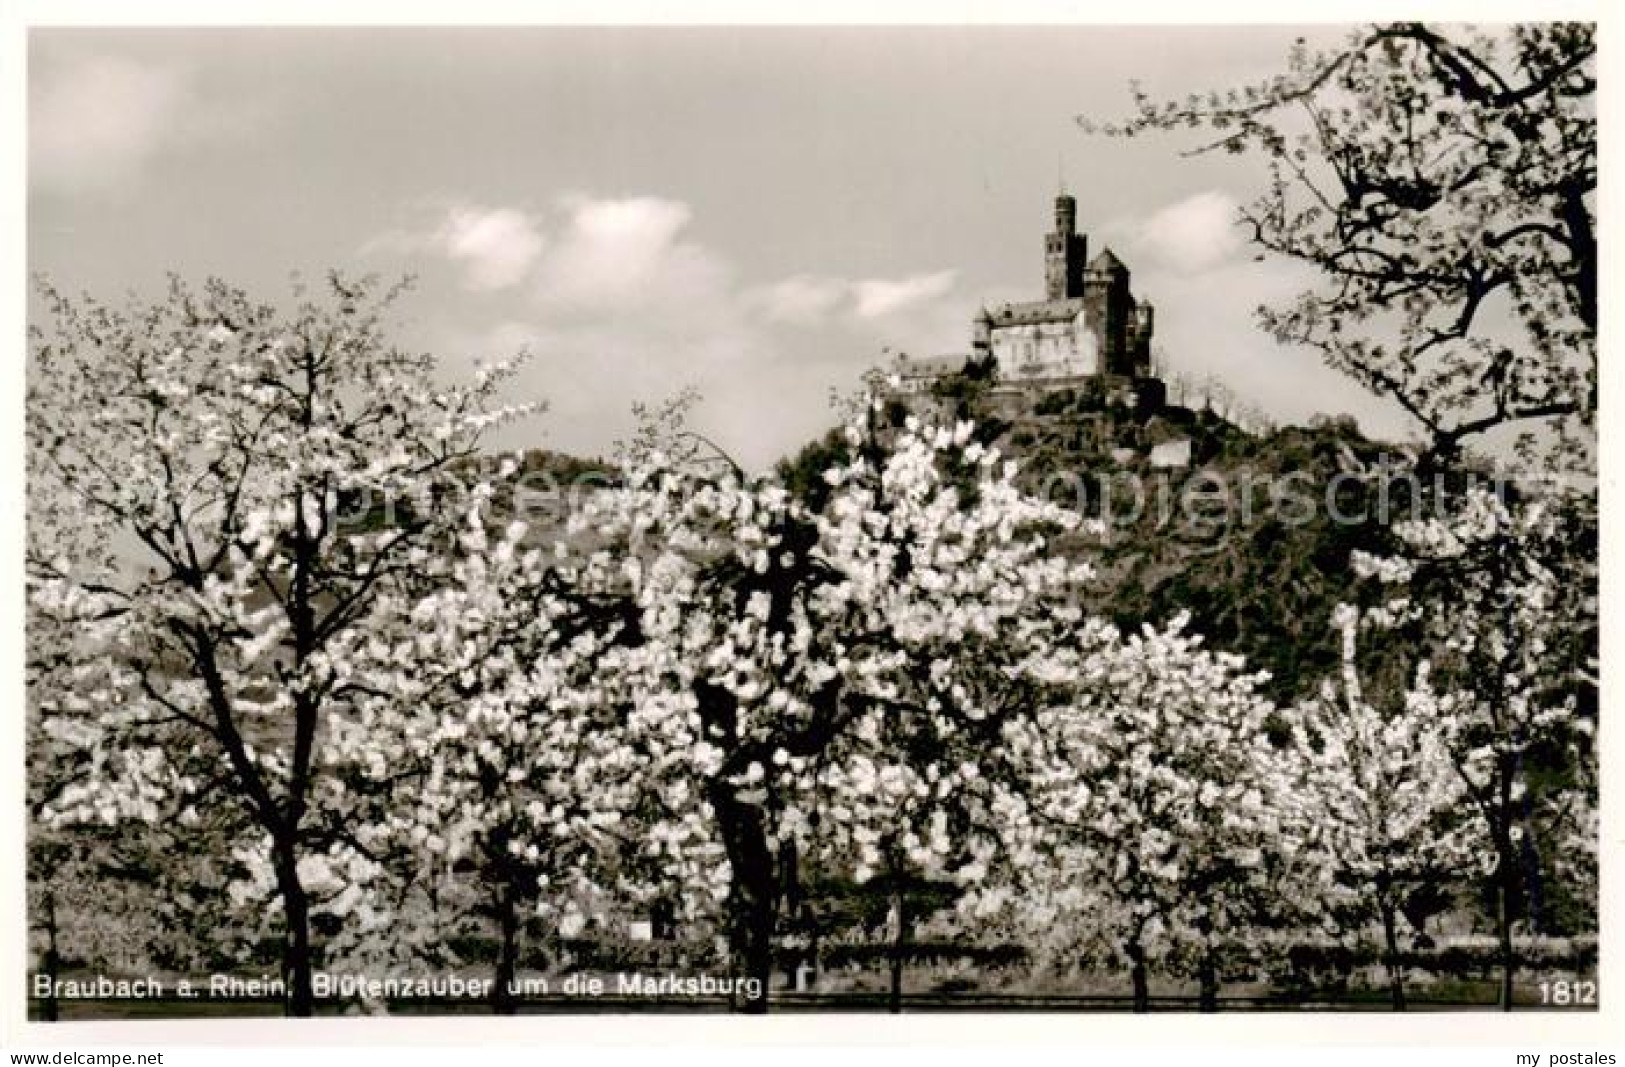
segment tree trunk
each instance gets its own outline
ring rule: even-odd
[[[499,877],[497,911],[500,940],[492,998],[492,1008],[496,1015],[517,1015],[517,1002],[513,989],[516,978],[519,941],[519,927],[515,880],[508,864],[498,861]]]
[[[780,849],[778,862],[781,879],[780,896],[780,908],[790,929],[798,933],[802,933],[803,903],[803,894],[800,882],[800,865],[798,852],[794,841],[785,841]],[[788,988],[797,989],[800,966],[806,961],[805,951],[798,953],[787,953],[783,962],[785,982]]]
[[[1516,967],[1516,961],[1512,937],[1512,917],[1515,871],[1509,851],[1504,851],[1500,859],[1497,893],[1497,930],[1501,968],[1501,978],[1497,1004],[1503,1012],[1511,1012],[1513,1005],[1514,976]]]
[[[1503,762],[1499,775],[1497,803],[1492,830],[1492,838],[1497,854],[1497,866],[1495,871],[1496,901],[1496,925],[1501,976],[1497,1003],[1502,1012],[1512,1012],[1516,962],[1512,936],[1513,915],[1519,883],[1518,879],[1517,850],[1512,838],[1512,823],[1515,816],[1513,793],[1516,765]]]
[[[1199,973],[1199,1011],[1206,1013],[1216,1013],[1218,1009],[1219,980],[1215,950],[1209,942],[1203,946],[1198,969]]]
[[[282,976],[285,984],[284,1006],[285,1014],[291,1017],[310,1017],[313,1013],[313,983],[308,896],[297,872],[297,848],[292,840],[284,839],[275,842],[278,886],[284,909],[285,926],[283,944]]]
[[[731,869],[728,927],[734,977],[749,980],[754,988],[740,990],[743,1000],[735,999],[736,1009],[752,1014],[766,1013],[772,972],[777,883],[773,854],[768,842],[762,810],[757,806],[740,802],[726,783],[712,783],[707,792],[717,817]]]
[[[909,933],[909,917],[907,911],[906,894],[901,875],[894,867],[893,878],[893,890],[896,924],[890,954],[890,990],[888,1011],[893,1014],[901,1014],[902,1008],[904,955]]]
[[[1396,909],[1392,901],[1385,896],[1380,904],[1385,940],[1385,964],[1389,979],[1393,1009],[1397,1011],[1406,1011],[1403,968],[1401,964],[1397,935]]]
[[[1128,944],[1128,954],[1132,964],[1131,975],[1133,990],[1133,1012],[1146,1014],[1149,1010],[1148,972],[1144,952],[1137,937]]]
[[[60,958],[58,944],[58,928],[53,892],[47,888],[43,895],[44,920],[47,939],[42,968],[50,982],[48,995],[41,1001],[41,1022],[55,1022],[59,1020],[59,1007],[56,991],[60,966]]]

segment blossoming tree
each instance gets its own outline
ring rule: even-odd
[[[1528,486],[1498,492],[1475,486],[1441,516],[1395,524],[1401,552],[1386,559],[1357,553],[1353,569],[1388,590],[1377,618],[1388,635],[1414,637],[1423,653],[1409,696],[1416,716],[1434,722],[1465,796],[1483,827],[1481,854],[1494,891],[1496,929],[1502,962],[1501,1005],[1510,1011],[1516,965],[1514,926],[1537,927],[1541,919],[1533,907],[1547,873],[1554,865],[1553,846],[1578,844],[1585,854],[1594,784],[1596,573],[1594,495]]]
[[[1028,860],[1015,868],[1007,890],[1022,900],[1035,936],[1052,951],[1128,962],[1136,1011],[1148,1011],[1150,964],[1194,959],[1204,1009],[1216,1008],[1220,948],[1246,934],[1274,897],[1281,864],[1293,858],[1295,843],[1283,834],[1276,760],[1265,725],[1272,706],[1257,693],[1258,676],[1246,673],[1237,657],[1209,651],[1179,621],[1126,636],[1100,624],[1087,628],[1050,668],[1070,684],[1069,698],[1040,712],[1023,758],[1030,762]]]
[[[85,757],[50,809],[59,821],[200,823],[214,807],[234,807],[250,835],[240,851],[266,856],[274,881],[289,1013],[312,1011],[312,883],[354,881],[379,828],[358,821],[350,783],[330,766],[331,745],[366,682],[344,660],[346,633],[383,632],[373,614],[388,592],[438,552],[457,513],[448,505],[447,476],[456,462],[475,453],[481,433],[511,413],[491,404],[502,372],[486,372],[469,388],[440,388],[430,358],[400,351],[385,340],[383,317],[398,293],[332,277],[322,299],[306,295],[286,314],[215,281],[198,293],[175,281],[166,301],[119,310],[43,290],[52,322],[32,332],[27,404],[31,535],[27,566],[33,610],[76,634],[76,661],[36,698],[46,727]],[[381,506],[399,508],[391,522],[370,521]]]
[[[437,899],[460,896],[494,920],[499,944],[492,1000],[498,1012],[511,1013],[524,917],[539,910],[555,919],[582,900],[637,901],[653,884],[684,881],[692,872],[681,867],[649,877],[642,814],[660,775],[627,740],[625,671],[616,664],[638,640],[636,607],[627,594],[619,556],[574,546],[561,530],[534,529],[494,500],[493,485],[483,482],[473,490],[455,550],[439,557],[415,589],[403,589],[381,634],[355,632],[347,659],[368,682],[355,714],[336,729],[331,759],[355,768],[363,791],[375,799],[382,836],[402,877],[435,883]],[[497,484],[512,479],[512,463],[497,472]]]
[[[913,420],[894,440],[883,442],[873,419],[859,419],[847,430],[852,457],[827,469],[828,498],[814,511],[770,479],[686,465],[651,447],[618,490],[602,494],[574,518],[578,526],[626,546],[627,577],[640,611],[629,735],[650,762],[690,788],[664,792],[668,810],[656,834],[672,852],[720,847],[726,861],[717,868],[737,970],[761,983],[746,1010],[764,1010],[781,887],[796,846],[843,857],[862,879],[885,866],[889,848],[922,869],[948,869],[973,879],[1002,841],[987,781],[1001,778],[1007,725],[1036,706],[1051,617],[1072,613],[1066,595],[1087,570],[1046,551],[1045,532],[1077,523],[1077,517],[1025,497],[1014,484],[1014,468],[970,440],[971,427],[931,428]]]
[[[1301,838],[1315,876],[1303,893],[1313,912],[1334,928],[1380,923],[1393,1005],[1397,1011],[1406,1007],[1400,936],[1407,898],[1419,889],[1452,881],[1471,868],[1481,848],[1483,825],[1476,812],[1464,809],[1465,789],[1451,757],[1447,724],[1426,697],[1427,672],[1372,691],[1358,661],[1359,632],[1382,632],[1390,618],[1384,607],[1365,614],[1345,604],[1332,621],[1342,637],[1340,677],[1327,681],[1318,697],[1289,710],[1292,737],[1286,747],[1288,823]]]
[[[1198,131],[1195,153],[1253,153],[1268,165],[1269,181],[1238,219],[1261,251],[1312,267],[1311,286],[1290,302],[1261,310],[1260,323],[1282,341],[1319,351],[1327,364],[1402,407],[1426,435],[1429,456],[1448,468],[1478,436],[1496,428],[1590,427],[1596,411],[1597,246],[1596,39],[1591,23],[1534,22],[1490,28],[1397,23],[1358,27],[1338,46],[1314,51],[1300,40],[1283,70],[1251,84],[1165,101],[1135,89],[1136,115],[1104,130],[1130,137],[1155,131]]]

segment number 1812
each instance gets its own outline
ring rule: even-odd
[[[1591,1006],[1597,1004],[1598,992],[1598,985],[1596,981],[1582,980],[1557,980],[1555,981],[1540,981],[1539,986],[1542,1004],[1556,1006]]]

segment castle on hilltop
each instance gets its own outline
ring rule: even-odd
[[[1076,200],[1063,191],[1055,198],[1054,231],[1044,236],[1045,298],[983,307],[972,321],[971,352],[922,358],[899,353],[889,369],[901,394],[926,393],[941,379],[964,371],[971,362],[995,361],[996,390],[1036,393],[1075,388],[1087,381],[1097,383],[1106,393],[1140,408],[1160,408],[1165,400],[1164,384],[1152,376],[1151,351],[1154,315],[1151,303],[1134,299],[1127,267],[1107,248],[1088,260],[1087,237],[1076,230]]]

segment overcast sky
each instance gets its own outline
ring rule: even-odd
[[[1404,434],[1403,421],[1303,353],[1282,350],[1253,326],[1253,307],[1291,294],[1303,280],[1288,265],[1256,261],[1233,220],[1260,173],[1235,159],[1181,158],[1179,137],[1125,142],[1083,135],[1073,116],[1124,114],[1133,77],[1159,96],[1226,86],[1279,71],[1296,30],[1269,28],[443,29],[33,30],[29,43],[29,266],[72,292],[159,294],[165,273],[220,276],[272,298],[286,294],[288,273],[337,267],[419,276],[398,333],[459,371],[527,345],[535,356],[515,395],[548,402],[548,414],[506,433],[502,443],[599,454],[626,432],[633,399],[658,400],[692,384],[705,396],[697,424],[748,465],[766,464],[830,425],[829,390],[851,391],[886,347],[922,354],[964,350],[980,302],[1042,295],[1041,246],[1061,170],[1079,203],[1079,227],[1128,263],[1137,295],[1156,304],[1160,358],[1177,373],[1217,377],[1237,396],[1285,422],[1348,411],[1378,435]]]

